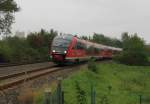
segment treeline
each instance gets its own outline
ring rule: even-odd
[[[9,37],[5,38],[2,40],[0,40],[0,63],[26,63],[42,61],[48,61],[51,44],[54,37],[58,35],[58,32],[53,30],[47,31],[43,29],[42,28],[40,32],[35,32],[28,34],[26,38],[13,37]],[[133,65],[149,65],[150,49],[150,45],[146,45],[144,40],[139,37],[138,36],[137,34],[129,35],[128,33],[124,33],[122,34],[122,38],[120,39],[121,40],[108,37],[102,34],[100,34],[94,33],[93,36],[88,37],[86,36],[81,36],[80,38],[94,42],[101,44],[102,44],[115,47],[119,47],[123,49],[123,51],[118,55],[114,58],[117,61],[124,64]]]
[[[47,61],[48,59],[48,51],[49,53],[51,43],[53,39],[56,35],[58,35],[57,31],[51,30],[49,32],[42,29],[40,32],[37,32],[31,33],[25,38],[12,37],[8,37],[0,41],[0,63],[4,63],[2,62],[9,63],[27,63],[41,61]]]
[[[147,45],[146,45],[145,41],[136,34],[130,35],[127,33],[123,33],[122,36],[122,47],[123,51],[116,57],[114,58],[118,61],[124,64],[131,65],[150,65],[149,61],[150,61],[149,59],[150,55],[150,47]]]

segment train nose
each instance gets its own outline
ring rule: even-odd
[[[64,61],[64,55],[54,54],[53,55],[53,60],[56,61]]]

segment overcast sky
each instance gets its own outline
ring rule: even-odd
[[[120,38],[122,32],[137,33],[146,40],[150,43],[150,0],[15,0],[19,5],[21,7],[21,11],[15,14],[16,16],[16,22],[13,26],[13,31],[18,31],[16,30],[28,32],[37,31],[38,31],[42,28],[46,29],[48,30],[52,28],[59,31],[59,32],[75,34],[87,35],[92,34],[95,32],[98,33],[102,33],[108,36]]]

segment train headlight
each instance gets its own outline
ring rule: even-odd
[[[54,53],[57,51],[53,50]]]
[[[67,52],[68,51],[64,51],[65,55]]]

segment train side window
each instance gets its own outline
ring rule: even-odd
[[[77,42],[77,47],[76,45],[77,49],[78,49],[82,50],[86,48],[85,44],[81,43],[82,42]]]
[[[100,49],[95,47],[94,50],[95,54],[98,54],[100,51]]]
[[[80,42],[77,42],[77,49],[81,49],[81,47]]]
[[[81,43],[81,48],[85,50],[86,49],[86,45],[83,43]]]

